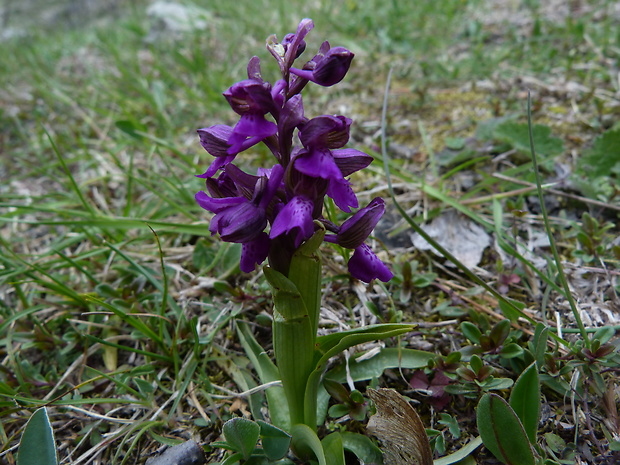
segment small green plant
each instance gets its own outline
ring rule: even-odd
[[[291,439],[290,434],[276,427],[261,420],[256,422],[240,417],[236,417],[227,421],[223,426],[222,432],[225,441],[215,442],[210,445],[231,451],[228,456],[220,465],[231,465],[238,463],[249,465],[253,464],[278,463],[293,463],[289,461],[280,461],[285,457],[289,450]]]
[[[331,406],[328,411],[329,416],[333,418],[340,418],[347,415],[354,420],[361,421],[366,418],[367,410],[367,401],[359,390],[355,390],[349,391],[341,384],[329,379],[325,379],[323,383],[326,390],[337,403]]]
[[[576,227],[576,236],[581,248],[573,250],[573,256],[581,259],[586,263],[599,262],[604,254],[606,248],[611,241],[611,236],[608,232],[615,226],[610,222],[602,224],[587,212],[583,212],[581,224]]]
[[[466,352],[468,353],[496,355],[504,359],[509,359],[520,356],[523,352],[522,348],[516,341],[516,336],[510,334],[511,324],[510,320],[504,319],[495,324],[492,328],[482,333],[477,326],[470,322],[463,322],[461,325],[461,331],[465,336],[473,345],[467,348]]]
[[[247,66],[247,78],[231,86],[223,95],[240,118],[235,127],[219,124],[198,130],[201,144],[214,158],[206,172],[198,177],[205,179],[205,189],[195,195],[198,205],[213,214],[209,231],[227,243],[241,243],[240,270],[251,273],[267,259],[263,272],[272,292],[273,302],[272,334],[275,363],[264,356],[265,352],[245,326],[239,325],[239,335],[264,384],[280,381],[281,386],[267,388],[267,404],[274,424],[291,435],[291,449],[298,457],[336,465],[343,464],[345,443],[339,433],[329,434],[321,441],[317,435],[317,427],[325,416],[319,408],[319,397],[328,360],[357,344],[402,335],[414,327],[407,324],[379,324],[318,336],[321,301],[322,260],[319,248],[324,241],[353,251],[347,264],[351,276],[367,283],[377,279],[387,283],[394,275],[365,242],[385,211],[384,201],[378,196],[339,226],[322,214],[327,199],[346,214],[360,205],[347,177],[371,164],[372,158],[361,151],[345,148],[352,121],[344,116],[323,115],[309,119],[305,114],[301,92],[311,82],[327,88],[339,83],[348,72],[354,54],[343,47],[333,47],[325,40],[314,57],[299,68],[293,64],[306,48],[305,38],[314,26],[311,19],[302,19],[295,33],[287,34],[280,43],[274,34],[267,39],[267,48],[277,63],[282,77],[273,85],[262,78],[260,58],[252,57]],[[226,440],[235,453],[228,459],[249,461],[260,434],[260,428],[252,422],[237,420],[227,426]],[[241,153],[259,144],[264,146],[273,154],[269,167],[259,168],[256,176],[239,169],[236,159]],[[333,384],[327,386],[355,419],[365,416],[363,397],[358,393],[344,393]],[[331,412],[343,410],[337,406]]]
[[[513,381],[509,378],[495,377],[494,374],[496,371],[492,366],[485,364],[481,358],[477,355],[472,355],[468,365],[463,365],[456,370],[457,380],[456,382],[445,387],[445,391],[453,395],[458,394],[463,395],[468,398],[477,399],[481,393],[485,393],[491,391],[508,389],[513,385]]]

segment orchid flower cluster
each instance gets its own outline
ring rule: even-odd
[[[252,57],[247,67],[248,78],[234,84],[223,95],[240,118],[235,127],[219,124],[198,130],[201,144],[215,159],[204,174],[197,176],[206,179],[206,191],[199,191],[194,198],[200,206],[214,214],[209,230],[225,241],[242,244],[240,267],[243,272],[250,272],[267,259],[273,268],[287,276],[293,253],[321,227],[327,231],[324,240],[355,251],[347,264],[352,276],[367,283],[376,278],[387,283],[393,274],[365,242],[386,209],[382,198],[374,199],[339,226],[322,216],[325,196],[331,197],[338,208],[347,213],[360,205],[347,177],[370,164],[373,158],[358,150],[344,147],[349,139],[351,119],[340,115],[322,115],[310,119],[305,116],[301,92],[309,82],[328,87],[340,82],[348,71],[354,54],[344,47],[332,47],[326,40],[312,59],[299,68],[293,65],[306,48],[305,37],[314,26],[310,18],[300,21],[296,33],[286,35],[280,43],[274,35],[267,39],[267,48],[279,65],[282,77],[273,85],[262,78],[259,57]],[[262,142],[277,159],[273,167],[259,168],[256,175],[247,174],[233,163],[237,155]]]

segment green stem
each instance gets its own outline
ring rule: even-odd
[[[307,386],[310,377],[315,368],[314,358],[321,297],[322,262],[318,249],[323,240],[325,230],[321,229],[292,255],[287,277],[270,267],[263,269],[273,291],[274,307],[273,334],[274,348],[276,361],[289,407],[291,425],[304,424],[316,431],[316,418],[317,400],[316,395],[307,396]]]
[[[528,117],[528,124],[530,147],[535,176],[536,176],[536,186],[542,215],[552,251],[557,268],[558,276],[563,288],[565,296],[569,303],[580,333],[585,343],[586,347],[590,347],[590,342],[584,325],[571,292],[568,282],[564,273],[559,254],[554,240],[545,205],[540,174],[535,150],[532,130],[531,113],[531,97],[528,91],[528,109],[527,113]]]

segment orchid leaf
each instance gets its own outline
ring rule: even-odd
[[[356,339],[347,339],[347,342],[351,342],[355,345],[374,340],[379,340],[403,334],[412,330],[416,326],[412,324],[386,324],[372,325],[360,328],[339,332],[317,337],[316,342],[316,348],[321,354],[332,353],[333,349],[341,343],[343,339],[350,336],[355,337],[359,337],[360,342],[354,342]]]
[[[256,340],[246,322],[241,321],[237,321],[237,332],[239,340],[258,375],[262,383],[266,384],[280,379],[279,370]],[[274,425],[285,430],[290,428],[289,410],[284,391],[282,386],[271,386],[265,392],[270,414],[270,418]]]
[[[304,301],[295,283],[279,272],[269,267],[264,267],[264,273],[272,288],[274,302],[273,333],[273,343],[276,356],[276,361],[288,403],[291,422],[292,426],[297,423],[315,424],[316,412],[316,395],[309,399],[305,394],[308,377],[314,368],[315,333],[312,328],[312,323]],[[305,419],[304,412],[314,411],[313,418]],[[303,407],[309,402],[313,403],[314,407],[310,409]]]
[[[541,400],[540,383],[536,363],[534,362],[521,373],[514,386],[511,392],[509,403],[521,421],[528,437],[531,442],[535,443],[540,418],[541,406]]]
[[[57,465],[57,460],[56,449],[53,432],[47,412],[46,408],[44,407],[35,411],[28,421],[22,436],[17,456],[17,465]]]
[[[369,437],[362,434],[344,431],[340,434],[342,438],[342,442],[344,449],[352,453],[357,456],[361,463],[370,464],[383,464],[383,454],[382,452]]]
[[[350,359],[348,363],[348,367],[349,373],[354,382],[369,380],[380,377],[386,369],[393,368],[419,369],[427,366],[429,360],[437,356],[433,353],[412,349],[385,348],[371,358],[360,360]],[[325,376],[333,380],[340,382],[346,382],[346,368],[343,364],[327,372]]]
[[[330,358],[340,353],[349,348],[366,342],[385,339],[401,335],[411,331],[416,325],[400,324],[381,324],[353,330],[336,334],[331,336],[337,336],[332,340],[330,340],[329,349],[322,351],[322,355],[317,364],[318,369]],[[322,344],[320,343],[317,338],[317,344]]]
[[[325,436],[321,442],[323,448],[326,462],[331,465],[345,465],[345,460],[343,442],[341,434],[337,432],[335,432]]]
[[[476,449],[482,444],[482,440],[480,436],[478,436],[467,444],[457,451],[447,456],[434,460],[434,465],[449,465],[454,464],[463,460],[467,457]]]
[[[294,453],[300,458],[307,461],[312,459],[316,459],[320,465],[328,465],[326,461],[322,444],[315,432],[308,426],[304,424],[297,424],[292,427],[291,432],[292,439],[291,443],[291,447]]]
[[[322,267],[322,262],[318,248],[322,244],[325,233],[324,228],[315,233],[310,239],[301,245],[293,255],[289,270],[288,279],[295,284],[303,300],[310,317],[310,321],[312,324],[312,334],[316,335],[318,327],[318,322],[320,313],[321,289]]]
[[[534,465],[535,461],[530,442],[522,424],[514,410],[503,398],[495,394],[485,394],[479,402],[477,410],[477,424],[480,435],[485,446],[499,460],[508,465]]]

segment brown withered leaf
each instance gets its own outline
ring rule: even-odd
[[[366,430],[379,439],[383,447],[384,459],[384,465],[433,465],[431,446],[423,424],[414,408],[395,390],[382,388],[378,390],[367,388],[367,394],[376,406],[376,414],[371,417]]]

